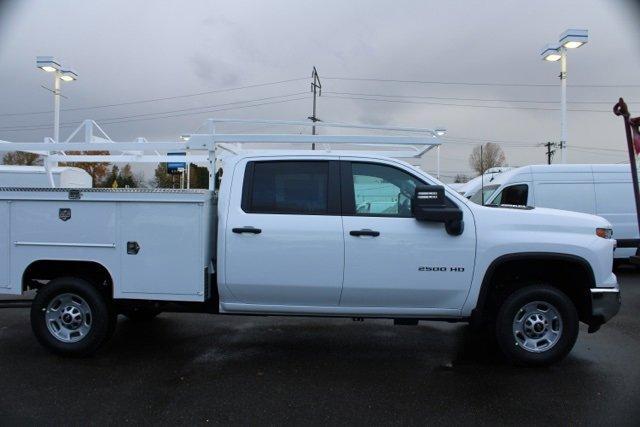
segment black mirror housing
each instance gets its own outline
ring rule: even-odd
[[[457,207],[449,207],[446,203],[444,186],[438,185],[427,185],[416,187],[411,207],[413,216],[419,221],[441,222],[444,223],[447,233],[451,235],[461,235],[464,229],[463,215],[461,210]]]

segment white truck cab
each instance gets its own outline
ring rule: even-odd
[[[515,363],[537,365],[553,363],[568,355],[577,337],[579,320],[588,324],[592,333],[619,311],[620,297],[612,265],[614,244],[607,221],[597,216],[538,208],[507,208],[478,206],[429,175],[396,158],[354,151],[258,151],[225,156],[218,164],[219,185],[213,190],[132,190],[0,189],[0,260],[6,267],[0,275],[0,293],[17,295],[31,288],[39,290],[32,306],[32,328],[41,343],[58,354],[86,355],[96,351],[112,334],[118,313],[135,319],[152,317],[162,311],[195,311],[221,314],[296,315],[392,319],[399,324],[416,324],[421,320],[463,321],[491,330],[506,357]],[[329,141],[325,136],[315,136],[318,143]]]

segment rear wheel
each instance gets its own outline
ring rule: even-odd
[[[536,366],[542,366],[554,363],[564,358],[572,349],[576,341],[579,329],[578,316],[576,309],[572,301],[561,291],[553,287],[545,285],[534,285],[517,290],[506,299],[498,311],[496,322],[496,335],[499,346],[509,361],[516,364]]]
[[[115,316],[106,297],[90,283],[82,279],[71,277],[66,277],[53,280],[39,290],[32,304],[31,311],[31,323],[33,332],[40,343],[51,351],[57,354],[71,356],[84,356],[94,353],[113,333]]]

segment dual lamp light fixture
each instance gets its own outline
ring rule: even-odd
[[[553,62],[560,60],[562,57],[562,48],[569,49],[574,49],[580,47],[588,42],[588,30],[584,29],[568,29],[560,35],[558,43],[552,44],[547,44],[543,49],[541,53],[542,59]]]
[[[53,73],[57,73],[58,77],[65,82],[70,82],[78,79],[78,74],[74,70],[67,68],[62,67],[60,63],[51,56],[38,56],[36,59],[36,66],[42,70],[46,72]]]

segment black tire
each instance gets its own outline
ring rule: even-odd
[[[155,308],[147,307],[140,307],[136,308],[129,308],[121,310],[121,314],[125,316],[129,321],[142,323],[151,321],[161,313],[161,311]]]
[[[91,355],[99,349],[112,334],[115,328],[115,314],[111,307],[108,297],[99,291],[94,285],[83,279],[72,277],[65,277],[52,280],[38,291],[31,308],[31,324],[33,332],[40,343],[53,353],[65,356],[79,357]],[[74,342],[66,342],[55,336],[50,327],[61,329],[62,321],[62,313],[59,321],[47,321],[47,315],[49,304],[55,304],[66,295],[72,295],[76,297],[75,301],[81,301],[81,306],[90,309],[80,317],[83,328],[89,328],[84,335],[77,331],[72,332]],[[63,312],[65,304],[61,304],[57,309],[49,313]]]
[[[545,285],[532,285],[520,289],[509,295],[499,309],[496,320],[496,336],[499,347],[509,362],[519,365],[532,366],[546,366],[562,360],[572,349],[576,341],[579,330],[579,320],[576,308],[572,301],[561,291],[551,286]],[[543,310],[546,304],[550,304],[555,310],[561,323],[560,331],[552,346],[548,344],[553,341],[543,339],[533,340],[543,344],[534,351],[525,349],[522,344],[522,339],[528,336],[514,332],[514,323],[517,315],[522,317],[522,321],[525,321],[522,309],[528,304],[541,301]],[[539,327],[547,330],[545,325]]]

